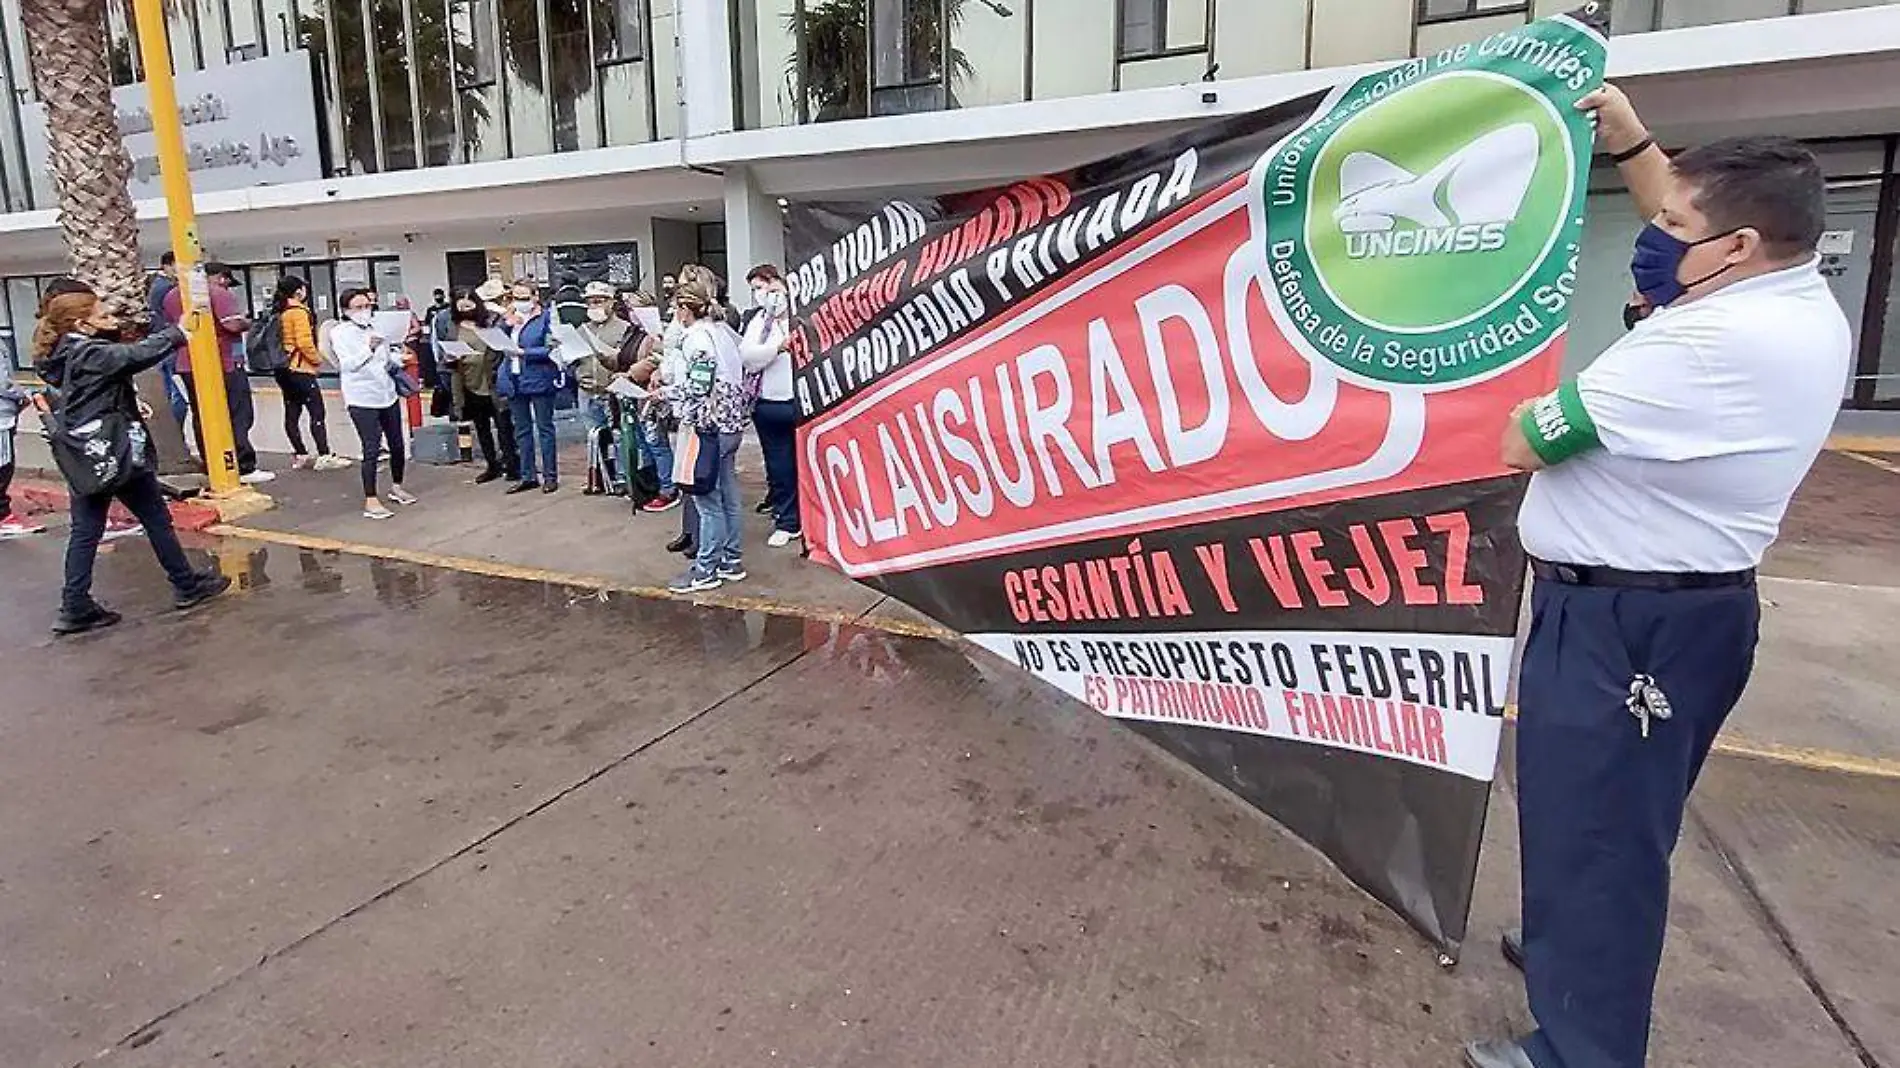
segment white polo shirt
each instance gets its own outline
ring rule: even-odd
[[[1547,433],[1531,440],[1541,454],[1556,441],[1584,449],[1534,474],[1519,516],[1520,538],[1530,555],[1547,561],[1649,572],[1731,572],[1756,567],[1776,537],[1788,504],[1829,435],[1849,376],[1851,329],[1818,268],[1819,258],[1802,265],[1735,283],[1697,301],[1659,310],[1533,410],[1532,420]]]

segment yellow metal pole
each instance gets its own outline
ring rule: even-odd
[[[179,120],[169,43],[164,19],[163,0],[134,0],[135,16],[148,93],[161,179],[167,203],[170,233],[176,264],[184,322],[190,334],[189,345],[194,401],[192,414],[201,428],[211,492],[215,496],[230,496],[242,489],[239,472],[215,322],[211,316],[208,282],[201,268],[202,251],[197,231],[183,132]]]

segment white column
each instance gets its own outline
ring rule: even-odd
[[[776,198],[761,192],[750,169],[737,164],[726,167],[724,180],[725,221],[728,264],[726,271],[734,304],[750,306],[749,290],[744,281],[744,274],[755,266],[768,263],[784,267],[785,249],[783,215]]]
[[[733,98],[733,45],[730,7],[736,0],[682,0],[677,14],[680,80],[684,105],[683,132],[689,138],[729,132],[734,129],[735,102]]]

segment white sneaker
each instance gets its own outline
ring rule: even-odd
[[[309,470],[314,468],[315,464],[315,458],[307,455],[303,455],[294,457],[291,465],[293,470]]]
[[[111,541],[131,537],[139,537],[145,534],[145,528],[140,524],[135,522],[122,525],[114,522],[109,521],[101,536],[101,541]]]
[[[379,521],[388,520],[394,517],[394,513],[386,508],[380,507],[365,509],[362,514],[364,519]]]
[[[331,454],[317,457],[312,466],[315,471],[326,472],[350,469],[355,466],[355,463],[335,454]]]
[[[779,530],[775,530],[767,539],[768,548],[784,548],[794,542],[802,539],[802,533],[795,533]]]
[[[395,487],[390,490],[388,497],[395,504],[406,506],[418,503],[419,499],[400,487]]]
[[[254,485],[271,482],[277,477],[274,473],[266,470],[260,469],[240,476],[240,483]]]

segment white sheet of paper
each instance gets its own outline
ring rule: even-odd
[[[517,354],[521,351],[508,333],[496,327],[491,327],[478,330],[478,335],[491,349],[505,353]]]
[[[393,344],[400,344],[407,338],[413,319],[412,313],[405,311],[384,311],[375,313],[372,321],[371,332]]]
[[[636,400],[650,397],[650,392],[628,379],[620,377],[616,377],[609,382],[608,391],[619,398]]]
[[[459,360],[473,355],[475,351],[469,344],[456,340],[442,340],[437,343],[440,353],[452,360]]]
[[[657,337],[663,332],[663,326],[658,308],[636,307],[631,310],[635,318],[647,333]]]
[[[558,323],[553,326],[551,333],[558,346],[552,352],[553,358],[564,367],[570,366],[586,356],[595,354],[596,348],[588,336],[576,328],[564,323]]]

